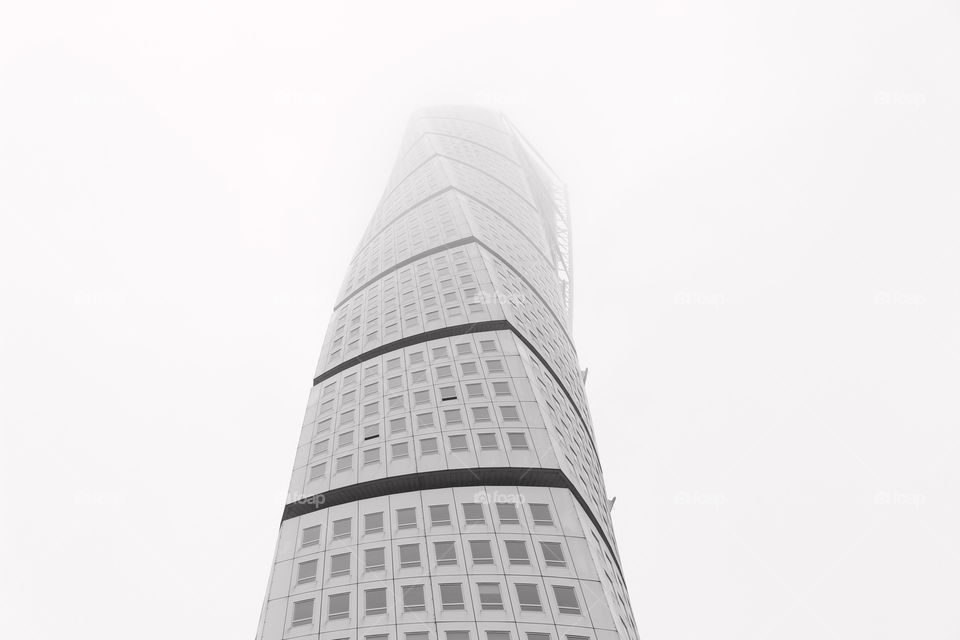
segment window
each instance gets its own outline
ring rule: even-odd
[[[332,424],[332,418],[327,418],[323,420],[318,422],[315,430],[316,434],[319,434],[327,431],[331,428]]]
[[[478,583],[478,590],[481,607],[481,610],[503,610],[503,606],[502,597],[499,583]]]
[[[353,464],[353,454],[349,454],[344,456],[337,458],[336,465],[336,472],[340,472],[351,471]]]
[[[367,366],[364,371],[364,377],[367,378],[378,376],[379,372],[379,366],[376,364],[372,364],[374,365]]]
[[[440,388],[441,401],[448,401],[457,399],[457,391],[455,386],[445,386]]]
[[[553,588],[558,608],[561,613],[580,615],[581,612],[575,589],[571,586],[554,585]]]
[[[421,405],[430,404],[430,397],[429,390],[421,390],[414,393],[414,401],[415,405]]]
[[[365,398],[378,395],[379,391],[379,382],[372,382],[364,386],[364,390],[363,394]]]
[[[486,353],[491,352],[496,352],[497,350],[496,342],[493,340],[481,340],[479,343],[482,352]]]
[[[340,418],[340,425],[348,425],[353,423],[355,418],[353,411],[342,412]]]
[[[517,504],[501,502],[496,504],[500,524],[519,524],[519,517],[516,505]]]
[[[411,507],[412,508],[402,508],[396,510],[397,522],[397,528],[399,529],[416,528],[417,524],[416,517],[416,509]]]
[[[507,434],[508,440],[512,450],[529,450],[526,434],[522,432],[512,432]]]
[[[531,503],[529,506],[531,514],[534,524],[541,525],[553,525],[554,523],[550,509],[548,504]]]
[[[418,429],[430,428],[434,426],[434,414],[432,413],[417,414],[417,425]]]
[[[445,421],[447,425],[459,425],[463,424],[460,408],[455,409],[445,409],[443,412]]]
[[[326,476],[327,462],[321,462],[310,467],[310,471],[309,480],[314,480]]]
[[[390,424],[391,434],[394,434],[406,432],[406,421],[405,417],[400,417],[398,418],[394,418],[390,420]]]
[[[402,590],[403,608],[404,612],[425,611],[425,604],[424,589],[423,585],[403,585]]]
[[[529,565],[530,561],[525,542],[521,540],[510,540],[505,542],[508,557],[511,565]]]
[[[490,412],[489,407],[483,406],[477,407],[470,407],[473,414],[474,421],[478,423],[483,423],[490,422],[491,420]]]
[[[461,369],[464,376],[474,375],[478,373],[477,366],[475,362],[470,361],[461,363]]]
[[[316,525],[314,526],[308,527],[303,530],[301,547],[305,547],[319,544],[321,533],[321,525]]]
[[[492,360],[486,360],[487,371],[492,374],[499,373],[503,373],[504,369],[502,361],[498,359],[494,359]]]
[[[464,516],[465,524],[485,524],[485,519],[483,505],[478,503],[465,503],[462,505]]]
[[[330,576],[332,577],[349,574],[350,570],[350,552],[332,555],[330,561]]]
[[[317,442],[313,444],[313,448],[312,453],[313,456],[324,455],[328,453],[329,449],[329,439],[324,439],[323,441]]]
[[[551,640],[551,637],[549,633],[537,632],[527,632],[526,636],[527,640]]]
[[[470,343],[460,343],[456,345],[457,355],[468,355],[472,353],[472,347]]]
[[[425,631],[417,631],[415,632],[406,632],[404,636],[404,640],[429,640],[429,633]]]
[[[333,523],[333,539],[340,539],[350,536],[352,531],[352,518],[344,518],[346,519],[335,520]]]
[[[557,542],[541,542],[541,547],[545,561],[547,566],[562,567],[566,566],[565,558],[561,543]]]
[[[363,414],[365,418],[371,417],[375,417],[379,415],[379,402],[373,402],[364,405],[364,412]]]
[[[507,406],[501,406],[500,411],[502,419],[506,422],[519,422],[520,420],[519,412],[516,406],[509,405]]]
[[[328,620],[347,618],[349,615],[350,603],[350,592],[332,594],[328,596]]]
[[[491,543],[487,540],[471,540],[469,543],[474,564],[477,565],[490,564],[494,564]]]
[[[566,640],[590,640],[589,636],[566,634],[565,636]],[[625,622],[621,615],[621,621],[624,627],[628,626]]]
[[[409,457],[408,442],[403,442],[395,443],[391,445],[391,456],[393,460],[405,458]]]
[[[450,518],[449,505],[431,505],[430,508],[431,524],[434,526],[439,526],[450,525]]]
[[[470,640],[470,636],[469,631],[461,630],[452,630],[450,631],[446,631],[446,640]]]
[[[469,398],[483,398],[485,395],[482,383],[467,383],[466,385],[467,393]]]
[[[394,376],[387,379],[388,387],[391,391],[392,390],[398,389],[402,387],[402,376]]]
[[[369,548],[364,551],[365,571],[374,571],[383,570],[385,567],[385,550],[382,546],[377,548]]]
[[[387,371],[392,371],[396,370],[400,368],[400,358],[399,357],[387,360]]]
[[[519,583],[515,585],[517,596],[521,611],[543,611],[538,589],[537,584],[523,584]]]
[[[466,436],[462,434],[457,434],[448,436],[449,440],[450,448],[452,452],[469,450],[467,444]]]
[[[426,371],[422,369],[421,370],[413,371],[411,374],[411,384],[424,384],[427,380]]]
[[[418,351],[410,354],[409,357],[409,364],[416,364],[424,362],[423,355],[424,355],[422,351]]]
[[[439,585],[441,605],[442,610],[461,610],[465,609],[464,600],[461,583],[442,583]]]
[[[494,390],[495,396],[499,397],[508,396],[512,396],[509,383],[505,381],[496,381],[492,383],[492,385]]]
[[[486,631],[486,640],[510,640],[510,631]]]
[[[313,620],[314,606],[314,599],[308,599],[294,602],[292,621],[292,625],[295,626],[307,624],[311,624]]]
[[[400,566],[402,568],[418,567],[421,566],[420,548],[418,544],[406,544],[399,546]]]
[[[386,613],[386,588],[377,588],[365,590],[365,609],[366,615],[377,615]]]
[[[356,391],[350,391],[343,394],[341,400],[341,406],[345,406],[351,404],[355,402],[356,396]]]
[[[447,349],[445,346],[443,346],[432,348],[432,355],[434,359],[446,358],[448,357],[447,353]]]
[[[383,512],[376,512],[372,513],[364,514],[364,527],[366,535],[367,534],[383,532]]]
[[[389,410],[392,411],[400,410],[404,409],[404,396],[398,395],[389,398]]]
[[[364,427],[364,441],[369,440],[377,438],[380,435],[379,424],[369,424]]]
[[[309,561],[301,562],[298,565],[297,583],[300,584],[315,581],[317,573],[318,560],[314,559]]]
[[[457,560],[456,547],[454,541],[438,541],[434,543],[436,557],[438,566],[449,565],[457,565]]]
[[[364,466],[368,465],[379,464],[381,461],[379,448],[375,448],[364,451]]]
[[[478,434],[478,438],[481,450],[496,450],[499,448],[497,438],[494,433],[482,433]]]
[[[420,440],[421,455],[423,456],[437,454],[438,450],[437,439],[435,438],[426,438]]]
[[[338,441],[338,448],[353,445],[354,437],[354,433],[352,430],[340,434],[337,439]]]
[[[444,365],[436,368],[437,375],[438,379],[445,379],[453,377],[451,365]]]

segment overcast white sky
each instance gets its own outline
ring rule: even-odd
[[[960,9],[955,2],[703,2],[680,0],[612,4],[553,2],[209,2],[8,2],[0,11],[0,544],[0,627],[8,638],[249,638],[255,633],[305,401],[335,292],[388,177],[407,118],[417,106],[450,103],[486,104],[504,110],[568,183],[574,215],[575,339],[590,375],[587,387],[633,606],[643,638],[960,638],[960,299],[958,245],[960,198]]]

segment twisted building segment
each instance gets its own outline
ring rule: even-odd
[[[459,107],[423,110],[411,120],[394,171],[344,280],[325,340],[305,416],[257,639],[265,640],[308,637],[335,640],[565,640],[638,638],[620,565],[589,412],[571,333],[573,291],[569,209],[563,184],[507,119],[486,110]]]

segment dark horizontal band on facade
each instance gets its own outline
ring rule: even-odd
[[[330,490],[289,503],[284,508],[282,521],[340,505],[362,500],[410,492],[459,487],[502,486],[559,488],[570,491],[587,515],[617,566],[622,571],[617,554],[600,523],[587,503],[574,485],[561,470],[531,467],[478,467],[462,469],[450,469],[401,475],[367,481]]]
[[[583,425],[586,434],[596,451],[596,444],[589,426],[567,387],[549,363],[523,334],[507,320],[490,320],[451,326],[429,331],[406,337],[379,346],[343,362],[314,378],[312,386],[316,386],[329,378],[366,361],[393,351],[439,339],[468,334],[495,331],[511,331],[544,366],[564,394]]]

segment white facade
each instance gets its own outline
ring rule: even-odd
[[[577,357],[570,335],[571,310],[569,223],[562,185],[504,117],[473,108],[439,108],[422,111],[412,119],[387,189],[351,264],[329,326],[305,416],[257,639],[313,637],[332,640],[561,640],[638,638],[621,571]]]

